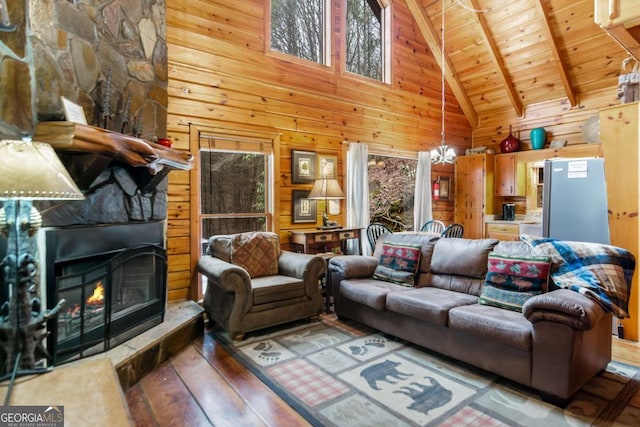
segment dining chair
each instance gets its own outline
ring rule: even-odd
[[[427,232],[439,235],[445,230],[445,224],[442,222],[438,220],[429,220],[423,224],[420,230],[422,232]]]
[[[381,236],[392,233],[392,230],[384,224],[375,222],[377,223],[372,223],[367,226],[366,232],[367,236],[372,252],[375,250],[376,242]]]
[[[464,229],[463,225],[455,223],[446,227],[444,231],[442,232],[441,237],[446,238],[451,238],[455,237],[459,238],[463,237],[463,233]]]

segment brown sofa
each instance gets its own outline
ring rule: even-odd
[[[306,318],[316,321],[323,308],[323,301],[318,285],[319,278],[326,273],[326,261],[319,256],[297,253],[281,250],[278,235],[274,233],[260,232],[210,236],[206,255],[200,257],[196,270],[208,279],[203,304],[209,318],[226,330],[232,339],[241,340],[247,332]]]
[[[493,239],[440,238],[418,233],[399,233],[387,236],[378,243],[373,256],[343,256],[331,258],[329,265],[330,287],[338,317],[356,321],[538,390],[545,400],[562,405],[591,378],[606,367],[611,359],[612,316],[593,300],[579,293],[565,289],[551,289],[546,293],[532,297],[523,304],[522,313],[478,303],[487,270],[487,260],[490,252],[517,255],[533,254],[531,247],[523,242],[503,242]],[[407,287],[371,278],[379,262],[381,246],[385,242],[421,244],[421,259],[414,287]]]

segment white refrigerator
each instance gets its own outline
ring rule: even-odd
[[[543,199],[543,236],[565,240],[590,242],[606,244],[610,244],[607,205],[607,197],[604,170],[604,160],[600,158],[560,159],[546,159],[544,166]]]

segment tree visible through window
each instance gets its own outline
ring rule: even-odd
[[[414,195],[417,164],[417,159],[400,158],[377,155],[368,155],[369,200],[370,222],[379,222],[385,224],[394,231],[401,231],[412,228],[413,224]]]
[[[267,156],[263,154],[201,150],[200,154],[201,176],[201,205],[202,235],[205,239],[211,235],[220,234],[229,234],[250,231],[267,231],[267,221],[268,217],[266,197]]]
[[[347,14],[346,19],[347,23],[346,40],[346,66],[348,71],[354,73],[374,79],[382,81],[384,77],[383,72],[383,45],[384,40],[383,27],[383,9],[377,0],[347,0]]]
[[[325,12],[325,0],[271,0],[271,48],[278,51],[318,63],[324,63],[325,51],[325,36],[324,32]]]

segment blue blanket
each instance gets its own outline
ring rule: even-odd
[[[632,279],[635,267],[635,258],[632,253],[622,248],[614,246],[594,243],[569,241],[521,235],[521,239],[531,245],[538,254],[550,256],[552,261],[551,278],[557,286],[575,291],[594,299],[618,318],[629,318],[628,304],[631,291]]]

